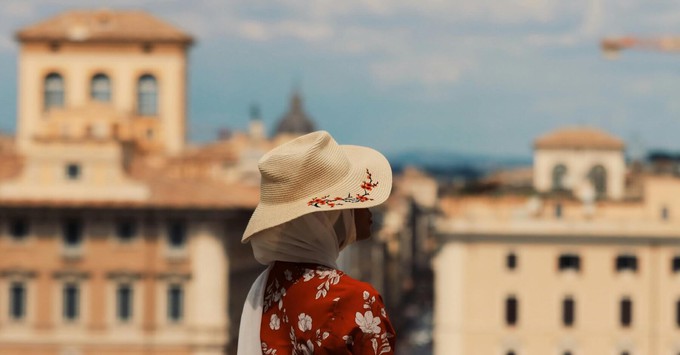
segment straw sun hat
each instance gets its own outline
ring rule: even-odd
[[[383,203],[390,195],[392,184],[392,175],[391,168],[387,160],[381,153],[368,147],[347,145],[338,145],[327,131],[317,131],[297,138],[278,147],[265,154],[257,163],[262,177],[259,203],[251,217],[242,239],[244,244],[255,234],[266,229],[279,225],[309,213],[334,210],[372,207]]]

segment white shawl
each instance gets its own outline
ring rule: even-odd
[[[354,212],[350,209],[337,211],[319,212],[307,214],[288,222],[263,231],[252,237],[251,242],[255,258],[258,262],[269,266],[254,282],[247,296],[242,313],[239,331],[238,348],[237,355],[246,355],[261,354],[260,328],[263,308],[264,289],[271,266],[276,260],[281,261],[307,263],[314,263],[337,268],[336,261],[342,249],[356,240],[356,228],[354,222]]]

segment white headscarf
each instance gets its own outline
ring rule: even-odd
[[[260,326],[263,308],[264,289],[271,266],[276,260],[281,261],[307,263],[314,263],[337,268],[336,261],[342,249],[356,240],[356,229],[354,219],[354,211],[350,209],[335,211],[317,212],[304,215],[288,222],[263,231],[252,237],[251,242],[255,258],[260,263],[269,266],[254,282],[249,292],[244,306],[239,330],[238,349],[238,355],[261,354]]]

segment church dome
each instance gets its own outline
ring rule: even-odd
[[[291,97],[289,111],[285,114],[282,117],[279,121],[275,134],[290,134],[301,135],[316,131],[315,125],[311,118],[306,113],[303,107],[302,99],[299,93],[296,90]]]

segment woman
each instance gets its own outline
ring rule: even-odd
[[[254,283],[247,297],[241,320],[238,349],[238,355],[267,354],[393,354],[395,337],[380,295],[369,284],[352,279],[337,268],[336,261],[340,251],[349,244],[370,237],[371,214],[368,208],[383,203],[390,194],[392,178],[390,165],[382,154],[368,147],[338,145],[327,132],[321,131],[305,135],[272,150],[260,159],[259,166],[262,177],[260,201],[250,220],[241,242],[250,242],[258,262],[269,266]]]

